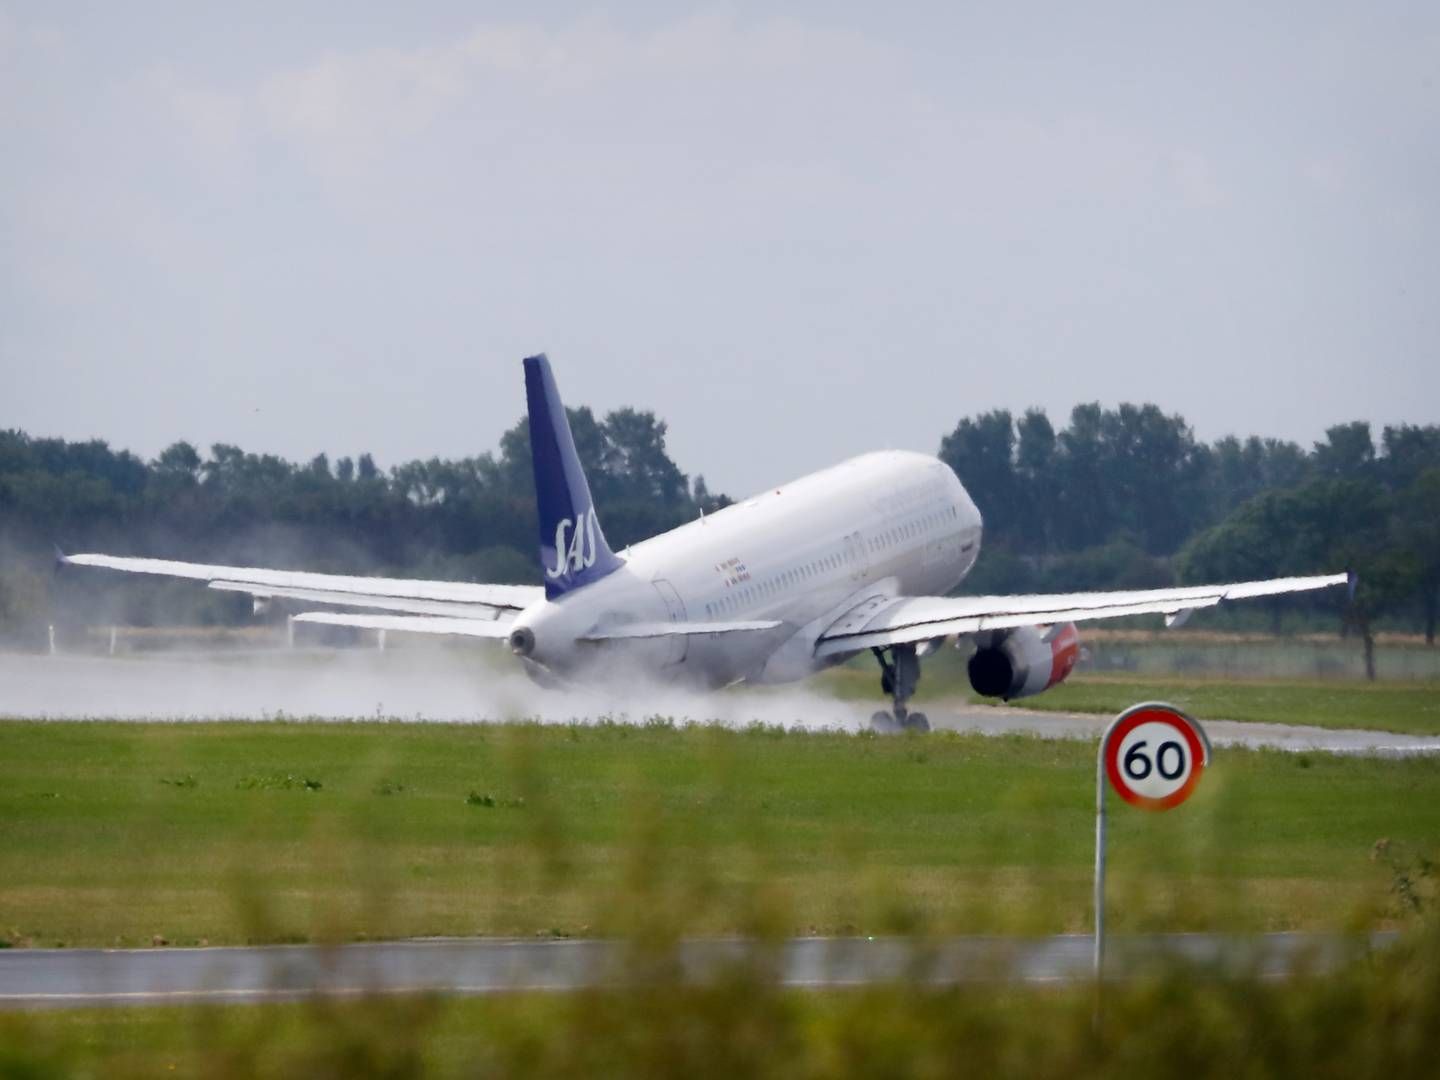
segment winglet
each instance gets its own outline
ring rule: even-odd
[[[1347,592],[1347,600],[1352,603],[1354,602],[1359,580],[1358,572],[1353,569],[1347,568],[1346,573],[1347,580],[1346,584]]]
[[[567,416],[546,355],[540,354],[523,360],[539,524],[540,551],[547,599],[553,599],[609,575],[623,564],[608,546],[596,514],[588,483],[578,457]]]
[[[57,572],[70,561],[58,544],[53,544],[54,556],[54,569]]]

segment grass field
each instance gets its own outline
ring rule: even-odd
[[[325,940],[434,934],[806,933],[1077,931],[1090,926],[1094,744],[956,735],[904,738],[644,726],[40,722],[0,721],[0,935],[15,946]],[[1112,818],[1112,923],[1117,930],[1377,926],[1403,913],[1420,881],[1415,868],[1440,847],[1440,759],[1383,760],[1223,750],[1189,805],[1168,815],[1116,812]]]
[[[1411,734],[1440,735],[1440,683],[1433,681],[1382,681],[1281,677],[1240,679],[1222,674],[1187,675],[1162,672],[1119,673],[1082,671],[1051,691],[1014,702],[1017,707],[1050,711],[1114,714],[1142,700],[1163,699],[1201,718],[1388,731]],[[925,660],[920,688],[914,703],[920,708],[958,701],[983,701],[970,690],[963,656],[948,648]],[[846,700],[875,700],[880,705],[877,666],[858,659],[815,680],[815,686]]]

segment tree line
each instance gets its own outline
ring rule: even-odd
[[[1283,610],[1338,611],[1343,629],[1359,632],[1366,644],[1367,668],[1373,671],[1373,632],[1380,619],[1423,628],[1427,643],[1434,645],[1440,586],[1440,426],[1387,425],[1376,442],[1370,423],[1359,421],[1334,426],[1309,451],[1294,442],[1256,437],[1201,443],[1180,415],[1166,415],[1154,405],[1122,405],[1114,410],[1086,403],[1073,409],[1068,426],[1057,432],[1043,411],[1031,409],[1018,419],[1002,409],[963,419],[941,443],[940,455],[960,475],[986,516],[986,551],[969,586],[1004,592],[1152,586],[1299,575],[1351,568],[1360,580],[1353,599],[1325,595],[1269,601],[1269,615],[1276,629]]]
[[[1039,408],[1017,417],[1001,409],[962,419],[942,440],[938,453],[960,476],[986,517],[985,551],[965,591],[1043,591],[1156,586],[1185,581],[1281,575],[1353,566],[1364,582],[1345,618],[1368,639],[1378,618],[1422,626],[1433,642],[1440,575],[1440,426],[1385,426],[1377,442],[1367,422],[1338,425],[1312,448],[1268,437],[1200,442],[1184,419],[1148,405],[1079,404],[1059,430]],[[235,600],[194,589],[132,588],[117,580],[70,591],[48,574],[49,544],[201,561],[506,582],[533,582],[538,577],[528,422],[523,418],[502,435],[497,450],[468,458],[415,460],[382,471],[369,454],[297,463],[219,443],[206,453],[179,441],[148,462],[97,440],[76,442],[0,432],[0,635],[30,637],[56,613],[140,623],[173,616],[226,623],[246,616]],[[583,406],[568,414],[611,543],[620,548],[729,502],[681,470],[666,450],[667,425],[652,412],[623,407],[600,418]]]

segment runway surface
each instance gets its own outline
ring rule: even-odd
[[[266,653],[188,654],[123,657],[0,654],[0,716],[67,718],[155,719],[392,718],[438,722],[478,722],[520,718],[559,722],[603,716],[641,720],[651,716],[739,725],[754,723],[856,731],[867,727],[876,703],[836,701],[804,686],[696,694],[660,687],[625,697],[540,692],[520,674],[486,668],[469,655],[433,651],[296,650]],[[1249,723],[1199,716],[1214,744],[1349,753],[1403,754],[1440,752],[1440,738],[1370,731]],[[1046,738],[1097,738],[1110,718],[1104,715],[1045,712],[1017,707],[943,703],[925,706],[934,729],[1001,734],[1021,733]]]
[[[600,940],[441,939],[344,945],[122,950],[25,949],[0,952],[0,1008],[21,1008],[281,1000],[317,995],[435,992],[468,995],[531,991],[564,991],[642,983],[698,983],[743,966],[765,981],[798,988],[833,988],[900,981],[936,985],[1003,980],[1050,982],[1084,979],[1091,976],[1092,938],[1081,934],[1029,939],[986,937],[952,938],[926,947],[898,938],[796,938],[769,947],[741,940],[690,940],[667,952],[639,955],[623,942]],[[1394,935],[1351,938],[1283,932],[1245,937],[1201,934],[1158,935],[1114,938],[1107,943],[1107,977],[1134,974],[1163,961],[1183,960],[1209,971],[1247,972],[1267,977],[1323,972],[1389,943]]]
[[[1392,755],[1440,752],[1440,738],[1354,729],[1330,729],[1310,726],[1242,722],[1197,716],[1214,746],[1270,747],[1290,751],[1320,750],[1329,752]],[[1020,732],[1047,738],[1098,738],[1112,718],[1107,715],[1045,712],[1012,707],[965,706],[932,708],[926,713],[934,729],[977,732],[996,735]]]

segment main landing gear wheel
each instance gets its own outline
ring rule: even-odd
[[[913,731],[919,733],[928,733],[931,729],[928,719],[925,714],[918,712],[904,712],[898,717],[888,711],[878,711],[872,715],[870,722],[871,731],[884,734],[893,734],[902,731]]]
[[[890,646],[889,651],[879,648],[871,648],[881,667],[881,691],[893,699],[893,712],[880,711],[871,716],[871,729],[881,733],[894,733],[900,731],[929,732],[930,726],[927,717],[922,713],[908,711],[905,703],[913,696],[919,680],[920,668],[916,647],[912,644]]]

